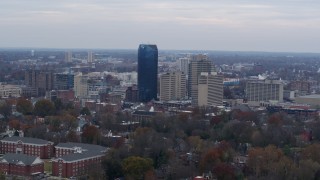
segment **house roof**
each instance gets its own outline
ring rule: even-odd
[[[135,111],[131,114],[135,115],[150,116],[155,116],[157,112],[144,111],[138,110],[139,111]]]
[[[239,110],[243,112],[252,112],[251,108],[247,105],[245,104],[240,104],[238,105],[237,105],[233,107],[232,106],[232,110]]]
[[[4,141],[15,142],[22,141],[23,143],[30,144],[46,145],[47,145],[47,144],[52,142],[40,139],[27,137],[11,136],[13,137],[5,137],[5,138],[1,140],[1,142]]]
[[[31,156],[23,154],[7,153],[0,159],[0,162],[6,162],[12,164],[30,165],[35,164],[43,163],[43,161],[39,158],[36,156]]]

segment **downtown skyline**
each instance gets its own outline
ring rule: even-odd
[[[137,49],[138,44],[145,43],[157,44],[159,49],[178,50],[213,50],[236,51],[313,52],[320,53],[319,33],[320,29],[320,2],[313,0],[302,1],[298,0],[284,0],[280,2],[273,0],[267,2],[259,0],[250,1],[246,0],[237,1],[233,0],[219,1],[165,0],[160,2],[152,0],[112,0],[104,1],[98,0],[86,1],[82,0],[48,1],[31,0],[27,2],[20,0],[0,1],[1,10],[0,15],[0,37],[1,41],[0,48],[9,47],[60,48],[82,48],[123,49]]]

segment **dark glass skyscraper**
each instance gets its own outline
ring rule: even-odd
[[[157,85],[158,63],[158,50],[156,45],[142,44],[139,45],[138,54],[138,80],[139,100],[142,102],[147,102],[153,99],[157,100]]]

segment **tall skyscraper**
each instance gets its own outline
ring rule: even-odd
[[[72,62],[72,52],[71,51],[67,51],[66,53],[65,51],[65,62]]]
[[[92,63],[94,60],[94,56],[92,51],[89,51],[88,53],[88,57],[87,61],[88,63]]]
[[[89,77],[86,75],[82,75],[82,73],[80,73],[74,76],[74,88],[75,96],[81,98],[87,97],[88,95],[89,88],[88,87],[88,81]]]
[[[190,57],[182,57],[184,58],[179,58],[177,61],[178,67],[180,71],[181,71],[186,75],[188,75],[189,69]]]
[[[180,100],[186,97],[186,77],[184,73],[179,71],[180,72],[172,72],[164,74],[160,76],[160,99],[161,101]]]
[[[189,64],[189,68],[188,85],[188,96],[192,98],[192,105],[197,106],[198,104],[198,85],[199,77],[201,73],[208,73],[210,74],[212,70],[212,66],[211,62],[206,55],[194,55],[196,56],[192,56]]]
[[[158,50],[156,45],[145,44],[141,44],[139,45],[138,54],[138,82],[139,98],[141,102],[147,102],[153,99],[157,99],[157,85],[158,63]]]

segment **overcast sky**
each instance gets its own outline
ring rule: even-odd
[[[0,47],[78,48],[137,49],[139,43],[152,43],[157,44],[159,49],[214,50],[253,51],[280,51],[303,52],[320,52],[320,0],[0,0]]]

